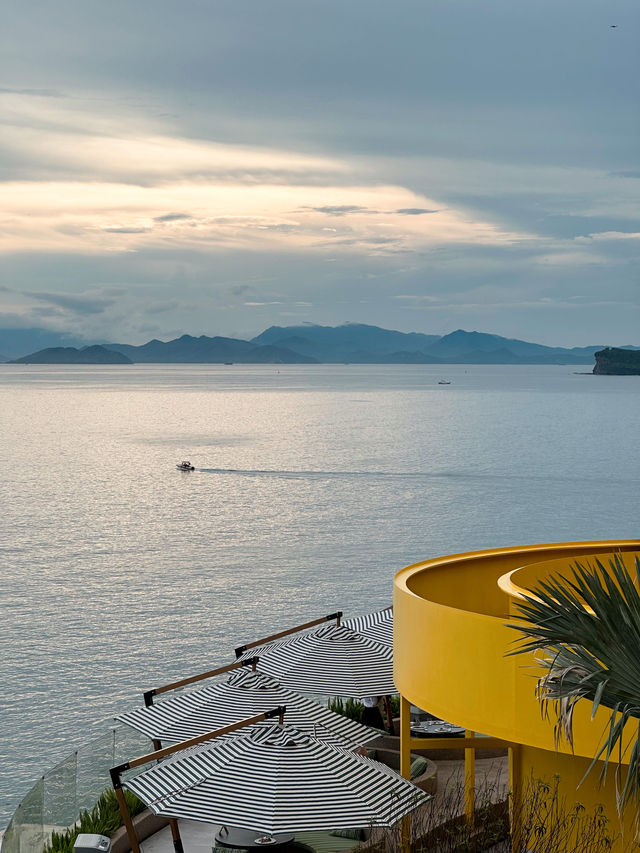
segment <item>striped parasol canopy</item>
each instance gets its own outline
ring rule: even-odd
[[[383,645],[393,647],[393,608],[391,606],[382,610],[349,619],[343,621],[342,625],[352,630],[366,638],[371,639]]]
[[[276,679],[263,673],[242,669],[236,671],[226,680],[117,716],[118,720],[163,743],[177,743],[253,716],[280,705],[287,706],[287,722],[299,729],[311,733],[323,740],[333,740],[340,745],[350,748],[355,748],[378,737],[380,732],[331,711],[315,702],[281,686]]]
[[[147,804],[158,815],[201,821],[238,828],[249,828],[272,835],[307,831],[372,826],[388,827],[431,798],[384,765],[322,741],[289,726],[267,724],[248,728],[246,734],[219,740],[176,753],[123,784]]]
[[[321,695],[342,696],[361,699],[367,696],[394,694],[398,692],[393,681],[393,652],[391,647],[374,641],[346,627],[327,624],[310,632],[274,642],[246,653],[240,660],[251,654],[259,654],[258,670],[276,678],[286,687],[306,693]]]

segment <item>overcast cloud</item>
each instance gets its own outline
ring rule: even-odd
[[[638,100],[640,15],[636,0],[535,0],[403,0],[393,5],[375,0],[234,0],[233,4],[214,0],[116,0],[108,5],[85,0],[10,0],[0,36],[3,63],[0,84],[0,264],[0,328],[38,325],[96,339],[139,343],[186,333],[250,337],[270,324],[366,322],[407,331],[443,334],[462,326],[557,345],[639,343],[640,175],[640,113]]]

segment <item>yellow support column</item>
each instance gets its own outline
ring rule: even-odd
[[[411,735],[410,726],[410,702],[402,695],[400,698],[400,773],[406,779],[410,779],[410,766],[411,762],[410,749],[410,739]]]
[[[510,800],[510,822],[512,843],[511,848],[514,853],[520,853],[522,846],[522,802],[521,779],[521,752],[520,745],[514,744],[508,748],[509,768],[509,781],[511,797]]]
[[[410,766],[411,762],[410,743],[411,732],[410,729],[410,703],[402,694],[400,697],[400,774],[406,779],[410,780]],[[402,837],[402,851],[409,851],[411,848],[411,817],[408,815],[402,819],[402,825],[401,829]]]
[[[468,824],[473,826],[475,807],[475,747],[465,748],[465,814]],[[476,732],[469,730],[465,730],[465,738],[471,738],[475,737]]]

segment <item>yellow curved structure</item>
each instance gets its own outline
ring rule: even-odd
[[[590,702],[579,703],[574,718],[574,755],[565,743],[556,752],[552,722],[544,719],[534,692],[538,671],[532,656],[507,656],[520,635],[508,625],[515,623],[516,602],[549,574],[571,575],[571,566],[595,556],[605,563],[613,553],[621,554],[629,567],[640,550],[640,540],[605,540],[502,548],[436,558],[412,565],[397,573],[394,585],[394,680],[403,699],[401,729],[403,754],[408,755],[410,745],[408,709],[411,703],[468,730],[467,748],[475,746],[474,733],[479,732],[509,744],[514,792],[532,772],[541,777],[559,774],[566,793],[586,804],[602,802],[615,814],[615,793],[613,784],[597,789],[597,771],[589,776],[576,795],[575,789],[597,749],[609,712],[601,708],[592,721]],[[468,769],[472,773],[472,752],[467,749]],[[468,791],[468,803],[472,803],[472,791]]]

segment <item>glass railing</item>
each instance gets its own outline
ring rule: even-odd
[[[1,849],[2,853],[41,853],[54,830],[60,832],[73,826],[82,811],[92,809],[103,791],[111,786],[109,768],[149,751],[151,747],[149,739],[128,727],[115,725],[102,735],[82,746],[42,776],[20,803],[12,817],[3,837]]]

